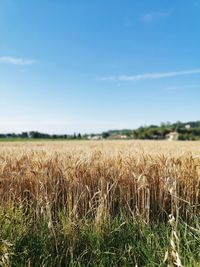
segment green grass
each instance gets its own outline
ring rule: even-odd
[[[44,142],[49,141],[70,141],[81,140],[79,139],[71,139],[55,138],[57,139],[49,138],[0,138],[0,142],[42,142],[46,141]],[[83,140],[85,139],[80,139]]]
[[[172,229],[170,225],[161,223],[150,225],[133,220],[124,216],[113,218],[108,218],[98,224],[93,220],[80,219],[72,221],[62,211],[56,220],[52,221],[47,215],[41,216],[36,219],[33,212],[26,216],[22,207],[15,208],[11,207],[0,210],[0,266],[14,266],[18,267],[33,266],[123,266],[167,266],[167,262],[163,263],[166,253],[171,247],[170,242]],[[179,238],[179,253],[183,266],[200,266],[200,227],[198,221],[194,222],[193,228],[179,221],[176,231]]]
[[[23,141],[21,142],[25,141],[23,142],[30,141],[35,141],[36,140],[37,142],[37,139],[27,138],[0,138],[0,142],[16,142],[20,141],[18,142]],[[45,139],[41,139],[39,140],[43,140]]]

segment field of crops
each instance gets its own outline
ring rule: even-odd
[[[0,142],[0,266],[169,266],[200,266],[200,142],[132,141],[78,141],[58,142],[49,141],[45,142]]]

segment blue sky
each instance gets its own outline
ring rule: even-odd
[[[143,0],[139,1],[131,0],[47,0],[1,0],[0,7],[0,132],[17,132],[35,130],[52,133],[97,132],[110,129],[135,128],[142,125],[169,121],[174,122],[178,120],[186,121],[199,119],[200,111],[199,101],[200,97],[200,36],[199,32],[200,22],[200,2],[196,0],[150,0]]]

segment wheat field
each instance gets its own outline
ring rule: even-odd
[[[0,203],[1,246],[0,250],[2,266],[104,266],[108,264],[112,266],[165,266],[164,257],[169,266],[200,266],[200,256],[197,247],[200,242],[198,225],[200,212],[200,142],[133,141],[78,141],[58,142],[49,141],[45,142],[0,142]],[[155,225],[159,230],[164,226],[168,236],[162,239],[166,241],[165,247],[159,249],[152,261],[146,255],[141,255],[142,247],[136,254],[136,249],[130,252],[134,244],[141,240],[135,239],[131,241],[126,235],[130,230],[122,228],[132,225],[142,225],[151,230]],[[89,224],[92,229],[90,233],[98,235],[95,245],[99,242],[99,235],[103,238],[105,234],[105,226],[111,226],[107,233],[109,237],[113,231],[123,232],[124,241],[119,241],[116,237],[112,240],[122,246],[126,252],[125,256],[117,252],[109,247],[103,255],[95,254],[95,258],[89,249],[91,244],[82,249],[80,229],[86,229]],[[189,256],[183,257],[186,248],[179,249],[178,238],[174,241],[171,232],[179,232],[178,223],[194,228],[195,242],[189,249]],[[41,256],[37,258],[37,252],[31,253],[32,246],[36,246],[41,242],[41,234],[46,241],[45,245],[40,248]],[[34,238],[38,241],[28,247],[23,244]],[[42,224],[46,224],[45,235],[41,229]],[[174,220],[176,227],[169,224],[170,218]],[[107,246],[104,244],[103,248],[98,248],[100,252]],[[19,260],[21,254],[21,260],[16,264],[16,256]],[[49,244],[53,251],[46,244],[49,237]],[[68,240],[66,244],[63,240],[63,236]],[[9,230],[4,226],[10,223]],[[170,244],[174,242],[174,245],[170,250]],[[181,256],[185,262],[181,264]],[[28,240],[24,241],[25,235]],[[15,225],[20,225],[19,229]],[[180,265],[175,265],[178,261]]]

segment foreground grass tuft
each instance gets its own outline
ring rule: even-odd
[[[31,216],[25,216],[20,208],[7,208],[6,211],[1,211],[0,220],[1,229],[0,234],[1,241],[0,246],[0,261],[2,266],[166,266],[174,261],[169,255],[165,262],[166,252],[171,252],[171,239],[172,227],[168,224],[147,224],[143,222],[137,222],[125,216],[117,217],[111,220],[107,219],[104,223],[97,227],[94,221],[88,220],[80,220],[72,222],[64,214],[60,214],[59,218],[52,225],[44,218],[40,218],[34,223]],[[199,250],[200,242],[200,226],[197,219],[193,226],[189,226],[183,222],[179,222],[176,227],[176,233],[179,239],[179,248],[178,253],[183,266],[199,266],[200,262],[200,254]]]

